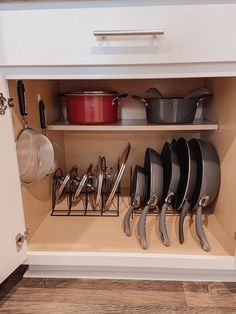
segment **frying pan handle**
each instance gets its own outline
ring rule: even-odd
[[[166,212],[168,208],[168,203],[164,203],[161,209],[159,221],[159,229],[162,241],[165,246],[170,246],[169,238],[168,236],[166,224]]]
[[[183,229],[185,217],[186,217],[189,211],[191,206],[189,202],[187,201],[185,201],[185,202],[180,215],[179,226],[179,241],[182,245],[184,241],[184,233]]]
[[[19,105],[20,114],[22,117],[26,117],[28,114],[26,107],[25,98],[25,93],[24,82],[22,80],[18,80],[17,83],[17,89]]]
[[[39,111],[40,121],[40,125],[42,130],[46,130],[46,124],[45,109],[45,105],[43,101],[41,99],[39,102]]]
[[[138,236],[140,244],[143,249],[147,249],[148,247],[148,245],[146,237],[146,217],[149,211],[149,205],[148,205],[143,208],[145,209],[143,209],[138,222],[138,227],[137,232],[138,230]]]
[[[202,208],[203,208],[200,204],[197,209],[196,214],[195,224],[196,232],[198,236],[200,243],[203,249],[204,250],[208,252],[210,251],[210,246],[207,240],[203,229],[202,220],[201,215],[202,217]]]
[[[131,236],[130,220],[131,215],[135,207],[133,206],[131,206],[126,213],[124,217],[123,223],[123,227],[124,231],[127,236]]]
[[[145,106],[148,106],[148,103],[146,99],[136,95],[132,95],[132,99],[133,98],[140,101],[144,102]]]

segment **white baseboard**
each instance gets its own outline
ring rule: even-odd
[[[30,266],[28,270],[24,276],[27,277],[59,278],[75,278],[98,279],[110,279],[149,280],[188,281],[209,281],[232,282],[236,282],[236,271],[197,270],[169,269],[152,268],[154,269],[139,268],[109,267],[111,268],[103,267],[79,267],[65,266],[61,267],[55,266]]]
[[[41,252],[29,251],[26,264],[29,264],[29,270],[25,273],[25,277],[67,278],[111,279],[159,280],[201,281],[223,281],[236,282],[236,265],[234,256],[189,255],[173,254],[157,254],[135,253],[120,253],[76,252]]]

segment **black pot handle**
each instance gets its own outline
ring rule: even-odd
[[[148,103],[146,99],[136,95],[132,95],[132,99],[133,98],[137,100],[141,101],[146,105],[144,106],[148,106]]]
[[[163,96],[161,92],[156,88],[154,87],[149,88],[146,92],[146,94],[149,96],[147,97],[154,98],[163,98]]]
[[[211,93],[207,94],[209,95],[205,95],[198,98],[197,102],[197,106],[202,102],[206,101],[206,100],[212,96],[214,95]]]
[[[124,94],[121,94],[117,96],[112,99],[112,105],[113,105],[118,102],[119,102],[119,99],[124,98],[125,98],[129,95],[126,93],[122,93]]]
[[[46,123],[45,110],[45,106],[43,101],[41,99],[39,102],[39,111],[40,121],[40,125],[42,130],[46,130]]]
[[[22,80],[18,80],[17,83],[17,89],[19,105],[20,114],[22,117],[26,117],[28,114],[26,107],[25,97],[25,93],[24,82]]]
[[[125,98],[129,95],[126,93],[122,93],[124,94],[120,94],[118,97],[118,99],[123,98]]]

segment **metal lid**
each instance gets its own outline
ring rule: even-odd
[[[113,198],[120,182],[122,176],[125,169],[126,164],[130,151],[131,147],[130,143],[128,143],[120,158],[118,160],[117,166],[113,167],[112,173],[113,171],[111,181],[108,188],[108,194],[105,206],[107,210],[111,204]]]
[[[88,179],[91,174],[92,168],[93,168],[93,164],[91,163],[88,168],[86,172],[83,175],[75,192],[74,193],[72,200],[72,205],[75,206],[79,203],[80,199],[80,194],[83,188],[86,184]]]
[[[115,91],[76,91],[74,92],[68,93],[64,93],[65,96],[80,95],[96,96],[96,95],[100,96],[98,95],[107,96],[118,95],[119,93]]]

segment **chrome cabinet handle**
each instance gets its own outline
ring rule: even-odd
[[[154,37],[158,35],[164,35],[164,30],[152,30],[148,29],[146,30],[97,30],[93,31],[93,35],[96,37],[116,36],[144,36],[144,35],[148,36],[150,35]]]

